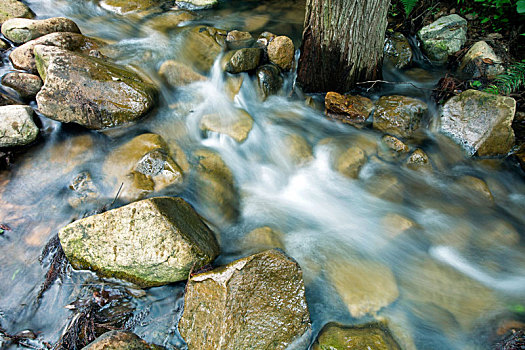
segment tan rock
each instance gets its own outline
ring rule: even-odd
[[[412,136],[415,131],[419,128],[421,120],[426,113],[428,109],[427,105],[420,100],[409,97],[397,95],[383,96],[376,102],[376,108],[374,115],[373,128],[397,137],[408,138]]]
[[[363,127],[366,120],[368,119],[374,108],[373,102],[369,99],[365,97],[357,95],[342,95],[336,92],[327,92],[325,99],[325,105],[326,109],[325,112],[328,117],[357,127]]]
[[[246,234],[241,243],[243,249],[253,251],[261,251],[269,249],[277,248],[284,249],[283,238],[283,233],[268,226],[266,226],[257,228]]]
[[[284,70],[290,70],[294,59],[295,51],[294,45],[291,39],[285,36],[277,36],[269,43],[267,48],[269,60]]]
[[[335,162],[335,166],[336,170],[346,177],[351,178],[357,178],[362,167],[366,162],[367,159],[365,153],[360,147],[352,146],[345,150],[342,154],[338,156]]]
[[[244,142],[248,136],[253,126],[253,118],[245,111],[237,108],[234,113],[225,115],[221,114],[212,114],[204,115],[201,120],[200,128],[205,131],[210,131],[228,135],[236,141],[240,143]]]
[[[345,326],[331,322],[324,326],[312,347],[312,350],[400,350],[399,346],[391,335],[387,327],[380,323],[375,323],[356,326]]]
[[[8,39],[18,44],[25,43],[32,40],[51,33],[60,32],[80,33],[80,30],[76,24],[72,20],[62,17],[56,17],[42,20],[36,20],[25,18],[14,18],[9,20],[2,24],[1,30],[3,35]]]
[[[159,75],[167,82],[169,86],[175,88],[187,85],[193,82],[206,80],[206,77],[196,72],[190,67],[180,62],[169,60],[164,62],[161,66],[159,70]]]

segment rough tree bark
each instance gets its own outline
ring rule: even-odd
[[[387,25],[387,14],[390,4],[390,0],[307,0],[304,31],[298,70],[297,80],[305,92],[324,92],[329,91],[346,92],[352,89],[358,81],[377,79],[381,77],[381,68],[385,33]]]

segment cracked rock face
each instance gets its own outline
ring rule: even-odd
[[[193,276],[188,282],[185,298],[184,312],[179,325],[179,331],[190,349],[232,349],[284,349],[310,329],[309,313],[304,295],[305,291],[300,266],[279,250],[269,250],[233,262],[225,266]]]
[[[157,286],[188,279],[189,272],[212,262],[219,253],[219,247],[214,234],[204,223],[198,213],[184,199],[169,197],[157,197],[144,200],[73,222],[59,231],[60,241],[65,253],[73,267],[77,269],[90,269],[105,277],[121,278],[143,287]]]

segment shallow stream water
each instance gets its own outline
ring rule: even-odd
[[[206,205],[194,185],[197,175],[193,172],[183,188],[168,188],[157,194],[180,195],[189,201],[219,234],[222,252],[215,264],[224,264],[258,249],[243,249],[243,236],[259,226],[269,226],[281,232],[284,250],[302,266],[312,323],[312,341],[326,322],[335,321],[347,324],[361,324],[378,319],[385,320],[396,338],[405,349],[489,349],[492,335],[503,321],[523,321],[525,309],[525,176],[510,159],[466,159],[458,147],[432,131],[432,122],[439,110],[430,100],[431,89],[446,72],[421,59],[408,71],[385,70],[385,79],[415,84],[387,85],[378,92],[358,91],[374,99],[387,94],[405,94],[429,102],[428,127],[408,144],[414,149],[420,147],[430,156],[433,172],[419,173],[372,155],[356,180],[347,179],[333,169],[333,160],[340,148],[357,140],[364,144],[377,145],[382,135],[368,128],[360,130],[325,119],[322,112],[305,105],[304,100],[291,95],[294,73],[288,73],[282,93],[263,101],[257,95],[254,78],[244,72],[241,90],[232,102],[225,88],[227,78],[216,63],[206,80],[174,91],[166,87],[156,74],[165,59],[180,57],[184,52],[180,28],[163,34],[143,25],[154,16],[123,16],[108,11],[91,1],[32,0],[27,2],[39,18],[66,16],[76,21],[84,34],[110,40],[112,57],[120,63],[137,65],[161,86],[159,106],[145,119],[129,127],[103,132],[93,132],[41,118],[42,139],[19,157],[9,171],[0,172],[0,222],[11,227],[0,238],[0,326],[12,335],[27,328],[39,334],[34,346],[57,342],[72,313],[66,306],[87,294],[105,287],[120,288],[115,281],[103,281],[88,272],[70,271],[37,301],[49,262],[38,262],[42,249],[61,227],[99,207],[112,203],[119,186],[106,180],[102,167],[108,153],[145,131],[159,134],[171,145],[180,145],[192,165],[197,164],[193,152],[204,147],[217,151],[233,173],[239,197],[239,219],[233,223],[214,219],[217,209]],[[256,38],[263,30],[292,37],[298,48],[303,24],[304,3],[300,1],[224,1],[217,9],[200,12],[201,19],[191,22],[226,29],[250,30]],[[164,346],[185,346],[176,329],[183,305],[184,283],[146,290],[144,295],[124,297],[125,303],[134,312],[132,330],[146,340]],[[213,133],[205,135],[198,129],[201,116],[213,112],[226,115],[236,108],[244,108],[256,122],[246,141],[240,144],[229,137]],[[399,296],[376,314],[353,318],[345,302],[345,292],[353,289],[357,279],[372,293],[389,293],[397,287]],[[102,196],[91,206],[71,207],[69,183],[82,171],[89,171]],[[467,175],[483,179],[492,193],[493,200],[457,180]],[[301,162],[291,150],[290,140],[304,139]],[[393,272],[395,287],[384,282],[387,267]],[[13,68],[5,60],[1,75]],[[122,199],[114,205],[126,204]]]

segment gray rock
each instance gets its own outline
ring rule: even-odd
[[[25,43],[29,41],[45,35],[56,32],[65,32],[80,33],[80,30],[76,24],[69,19],[61,17],[56,17],[43,20],[36,20],[21,18],[16,18],[8,20],[2,25],[1,30],[3,35],[10,40],[18,44]]]
[[[197,81],[203,81],[207,78],[196,72],[190,67],[180,62],[169,60],[164,62],[161,66],[159,70],[159,75],[167,82],[170,87],[175,88],[190,84],[191,83]]]
[[[462,146],[468,155],[472,156],[476,153],[481,156],[498,155],[504,155],[508,153],[514,144],[515,137],[512,125],[516,109],[516,102],[514,98],[490,94],[475,90],[468,90],[452,98],[444,104],[438,123],[438,130]]]
[[[259,48],[244,48],[234,51],[232,51],[226,54],[224,59],[225,63],[224,67],[227,72],[235,74],[252,70],[258,67],[261,58],[262,50]]]
[[[127,331],[115,330],[105,333],[83,348],[81,350],[160,350],[165,348],[161,346],[149,344],[140,338],[135,334]]]
[[[23,70],[28,71],[34,74],[38,74],[34,53],[34,49],[36,45],[54,46],[62,48],[66,50],[83,53],[87,55],[92,50],[97,50],[106,44],[103,41],[81,35],[82,34],[74,33],[58,32],[60,33],[52,33],[28,42],[16,48],[11,52],[9,57],[14,67]]]
[[[214,234],[204,223],[198,213],[183,198],[157,197],[144,200],[73,222],[59,231],[60,242],[69,261],[77,269],[90,269],[106,277],[122,278],[143,287],[158,286],[187,279],[192,268],[197,270],[201,267],[212,262],[219,253],[219,247]]]
[[[459,69],[463,73],[470,78],[479,78],[484,77],[490,79],[492,79],[499,74],[503,73],[505,69],[502,64],[502,60],[496,55],[491,47],[484,41],[479,41],[474,44],[465,55],[462,60]]]
[[[272,64],[267,64],[258,68],[256,73],[257,77],[257,81],[260,94],[264,101],[268,96],[276,94],[283,86],[283,79],[280,72],[280,69],[276,66]]]
[[[458,15],[453,14],[451,15],[442,17],[429,25],[424,27],[418,32],[418,36],[422,43],[422,47],[430,59],[437,61],[446,61],[448,56],[460,50],[466,41],[467,25],[467,21]]]
[[[34,13],[30,9],[30,8],[20,1],[14,0],[2,0],[0,3],[0,26],[9,19],[14,18],[34,18]]]
[[[393,65],[396,68],[401,69],[407,66],[411,63],[413,54],[412,50],[407,38],[401,33],[395,32],[390,36],[386,38],[384,50],[385,56],[385,63]]]
[[[414,131],[418,129],[422,118],[426,113],[428,109],[427,105],[420,100],[409,97],[396,95],[390,96],[382,96],[376,103],[376,109],[373,118],[373,127],[378,130],[398,137],[405,138],[411,137]]]
[[[39,76],[27,73],[16,72],[12,72],[5,75],[2,79],[2,84],[13,89],[19,93],[20,97],[27,99],[33,99],[43,86],[43,83]]]
[[[55,47],[38,45],[34,48],[38,71],[44,82],[44,86],[36,98],[40,112],[49,118],[68,123],[73,122],[91,129],[103,129],[127,124],[144,116],[153,106],[157,93],[156,88],[150,83],[136,73],[126,68],[101,59],[86,56]]]
[[[305,292],[301,269],[298,264],[279,250],[270,250],[238,260],[220,268],[191,277],[186,288],[184,310],[179,326],[180,333],[186,342],[189,350],[264,349],[283,350],[310,329],[310,319],[305,297]]]
[[[186,9],[192,10],[196,10],[207,9],[212,8],[218,5],[218,0],[185,0],[183,1],[175,1],[176,4],[180,7]]]
[[[33,111],[29,106],[14,105],[0,106],[0,147],[13,147],[26,145],[32,142],[37,138],[39,131],[32,118]]]

